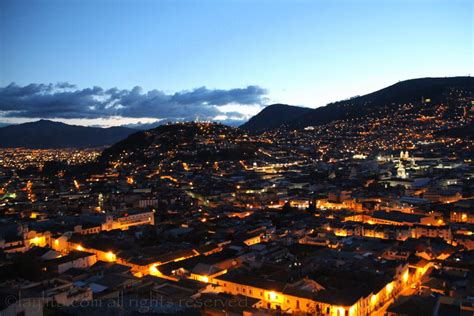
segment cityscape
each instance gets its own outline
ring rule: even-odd
[[[454,57],[446,67],[458,73],[447,76],[424,74],[384,84],[376,76],[370,89],[361,89],[355,97],[336,97],[317,106],[289,105],[285,98],[252,83],[254,78],[246,76],[247,88],[197,88],[193,90],[150,90],[144,93],[141,87],[126,89],[77,86],[64,82],[51,71],[52,84],[26,83],[34,74],[25,74],[8,65],[0,86],[0,309],[0,315],[232,315],[423,316],[474,315],[474,78],[459,71]],[[68,4],[44,0],[19,3],[8,1],[0,5],[8,17],[0,25],[24,38],[13,15],[38,8],[37,19],[64,14],[88,12],[79,1]],[[202,7],[187,1],[167,2],[140,2],[139,6],[155,12],[186,7],[186,14],[208,9],[247,10],[250,3],[240,0],[226,5],[206,0]],[[452,4],[439,2],[428,13],[434,16],[468,8],[471,28],[470,49],[465,70],[472,69],[472,3],[461,1]],[[111,16],[137,13],[130,1],[119,2],[116,9],[107,2],[84,1],[84,5],[111,12]],[[353,3],[341,1],[341,8],[317,1],[318,10],[348,12]],[[196,55],[177,49],[164,63],[181,58],[204,58],[196,45]],[[285,1],[275,4],[281,15],[296,9]],[[309,2],[297,2],[301,15],[313,14]],[[156,14],[143,12],[130,23],[137,25]],[[3,42],[19,45],[0,29]],[[375,4],[370,1],[360,1],[367,10]],[[259,11],[264,2],[256,1],[255,10]],[[210,35],[221,31],[206,27]],[[289,27],[302,21],[283,23]],[[5,49],[4,63],[11,51]]]

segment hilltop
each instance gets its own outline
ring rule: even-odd
[[[243,129],[252,132],[259,132],[270,129],[279,127],[296,119],[310,113],[313,109],[302,107],[294,106],[283,104],[273,104],[266,107],[260,112],[244,124],[239,127]]]

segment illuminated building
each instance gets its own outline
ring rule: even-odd
[[[404,166],[402,162],[400,161],[397,167],[397,177],[402,179],[406,179],[407,178],[407,174]]]
[[[374,287],[372,292],[366,295],[362,293],[357,294],[351,293],[350,297],[342,296],[338,299],[341,294],[331,289],[326,289],[317,282],[312,281],[311,290],[306,281],[300,281],[301,285],[295,284],[292,285],[276,281],[269,280],[246,274],[236,274],[228,273],[213,279],[212,283],[219,285],[219,290],[234,295],[242,295],[262,300],[260,307],[268,309],[280,309],[292,313],[297,312],[312,313],[337,316],[354,315],[362,316],[367,315],[381,306],[408,283],[408,265],[398,267],[398,272],[394,279],[386,283],[378,283],[379,285]],[[347,302],[342,305],[341,302]]]
[[[126,213],[119,215],[107,215],[105,222],[101,226],[102,230],[107,231],[118,229],[125,230],[132,226],[147,225],[155,225],[154,216],[154,212],[129,212],[131,213]]]
[[[81,252],[73,251],[66,255],[48,261],[48,265],[55,271],[58,273],[62,273],[72,268],[76,268],[81,269],[87,268],[91,266],[97,262],[97,258],[95,254],[85,252]]]
[[[450,219],[452,222],[465,223],[474,223],[474,212],[468,210],[456,209],[450,212]]]

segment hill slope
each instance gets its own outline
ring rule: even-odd
[[[103,128],[78,126],[45,120],[40,121],[8,126],[0,128],[0,147],[22,147],[38,149],[77,147],[83,148],[90,147],[97,147],[106,145],[110,145],[123,139],[129,135],[137,131],[129,128],[119,127]]]
[[[274,104],[266,107],[260,112],[256,115],[252,117],[249,121],[244,124],[240,126],[240,128],[251,132],[258,132],[269,129],[276,128],[282,125],[300,117],[312,111],[312,109],[303,107],[293,106],[282,104]]]
[[[444,102],[448,103],[450,99],[450,94],[456,93],[457,89],[461,89],[470,91],[474,94],[474,78],[470,77],[453,77],[449,78],[427,78],[413,79],[400,82],[388,87],[366,95],[350,99],[329,104],[327,106],[315,109],[306,115],[298,118],[290,123],[290,127],[299,128],[310,125],[316,126],[328,123],[336,120],[360,117],[370,115],[377,115],[377,111],[385,113],[396,111],[399,105],[410,103],[420,105],[422,98],[430,99],[430,103],[426,105],[443,103]]]
[[[233,160],[247,159],[255,156],[259,145],[248,141],[241,130],[227,126],[215,123],[205,123],[189,122],[187,123],[181,123],[162,125],[156,128],[136,133],[104,150],[99,160],[103,163],[107,163],[113,161],[118,161],[136,163],[157,163],[162,161],[171,160],[187,162]]]
[[[401,105],[410,104],[417,106],[414,110],[419,111],[441,104],[450,104],[451,100],[459,100],[458,90],[468,91],[474,96],[474,77],[451,77],[447,78],[425,78],[406,80],[366,95],[332,103],[320,108],[310,109],[286,106],[279,106],[274,109],[270,105],[240,127],[252,131],[261,131],[265,129],[270,129],[285,125],[293,129],[303,128],[307,126],[317,126],[330,123],[337,120],[384,115],[396,112]],[[430,99],[430,103],[422,103],[422,100]]]

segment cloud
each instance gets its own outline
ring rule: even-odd
[[[79,90],[75,85],[65,82],[54,84],[31,84],[22,86],[12,83],[5,87],[0,87],[0,112],[3,117],[41,118],[90,119],[114,117],[120,117],[139,118],[144,117],[165,120],[193,120],[197,117],[202,120],[211,120],[216,117],[224,115],[245,119],[247,115],[238,111],[226,112],[222,106],[231,104],[249,106],[255,105],[260,106],[267,102],[266,90],[258,86],[252,86],[227,90],[202,87],[191,90],[167,94],[159,90],[152,90],[144,92],[142,88],[137,86],[130,90],[113,88],[107,90],[96,86]]]

